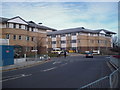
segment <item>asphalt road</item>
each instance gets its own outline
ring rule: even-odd
[[[83,56],[68,56],[67,58],[61,57],[55,58],[53,59],[49,62],[35,66],[28,68],[27,68],[16,70],[4,72],[3,75],[2,88],[79,88],[102,77],[109,75],[111,72],[111,71],[106,62],[109,60],[109,56],[94,56],[94,58],[86,58]]]

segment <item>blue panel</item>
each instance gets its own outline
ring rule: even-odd
[[[2,58],[3,66],[10,65],[14,64],[14,57],[13,46],[3,45],[1,46],[0,45],[0,49],[2,47]],[[0,52],[0,54],[1,54],[1,53]]]
[[[2,66],[2,46],[0,46],[0,66]]]

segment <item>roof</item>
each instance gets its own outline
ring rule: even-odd
[[[93,32],[100,33],[98,32],[103,31],[107,34],[117,34],[114,32],[112,32],[108,30],[103,29],[99,29],[97,30],[93,30]]]
[[[57,30],[49,27],[38,24],[34,23],[36,22],[30,21],[26,21],[20,17],[18,16],[14,17],[9,19],[7,18],[0,17],[0,23],[6,23],[8,21],[13,19],[18,18],[22,19],[24,22],[28,23],[29,26],[38,28],[46,30],[58,31]]]
[[[0,17],[0,23],[5,22],[9,21],[8,20],[8,18],[4,18]]]
[[[103,29],[95,30],[87,29],[83,27],[79,27],[77,28],[73,28],[61,30],[52,32],[49,32],[47,33],[48,35],[61,34],[73,33],[78,32],[90,33],[94,33],[95,34],[100,33],[100,31],[103,31],[107,34],[115,34],[117,33],[113,32]]]

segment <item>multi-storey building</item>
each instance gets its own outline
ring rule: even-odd
[[[39,24],[34,23],[36,22],[31,21],[27,21],[18,16],[17,17],[11,18],[10,19],[6,18],[0,18],[0,38],[3,39],[7,39],[8,41],[8,45],[12,45],[17,49],[15,50],[19,49],[18,51],[23,53],[23,52],[27,53],[32,51],[30,50],[36,50],[36,48],[38,48],[38,52],[46,52],[46,36],[47,36],[46,32],[56,31],[57,30],[41,25],[41,23]]]
[[[54,48],[59,48],[69,50],[71,49],[76,51],[79,52],[89,51],[96,50],[100,50],[107,49],[112,47],[112,37],[110,37],[114,34],[117,34],[115,33],[107,30],[101,29],[97,30],[93,30],[87,29],[83,27],[78,27],[80,28],[73,28],[61,30],[52,32],[48,32],[47,36],[48,38],[48,47],[47,45],[48,51],[49,51],[53,49]]]

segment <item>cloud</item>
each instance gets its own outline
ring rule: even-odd
[[[29,2],[19,3],[15,2],[13,3],[9,3],[5,2],[7,3],[3,3],[2,8],[3,14],[2,16],[6,17],[11,18],[18,15],[22,17],[23,19],[28,20],[26,21],[32,20],[38,23],[41,22],[45,25],[50,27],[58,29],[62,29],[74,27],[83,27],[93,29],[98,29],[102,28],[111,30],[117,32],[117,26],[118,28],[117,19],[118,21],[117,14],[117,3],[113,3],[107,2],[106,3],[84,2],[47,2],[41,3],[43,2]]]
[[[3,0],[5,1],[1,1],[4,2],[118,2],[120,0]]]

